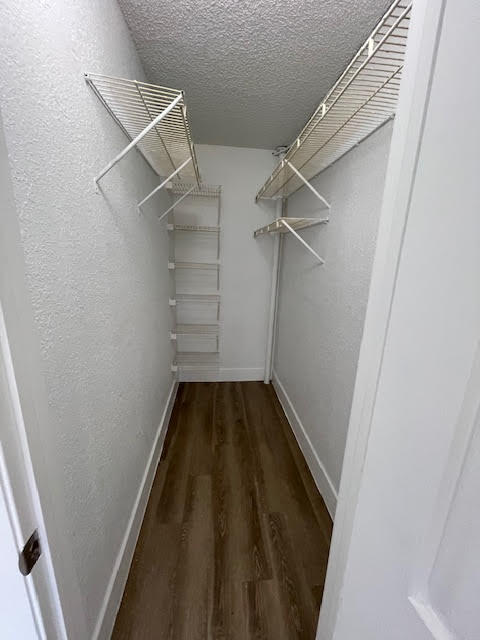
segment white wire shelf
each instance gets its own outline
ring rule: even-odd
[[[219,323],[213,324],[178,324],[175,326],[174,333],[177,335],[190,335],[213,336],[217,336],[219,332]]]
[[[288,197],[304,184],[301,177],[309,180],[322,171],[383,124],[395,114],[404,60],[412,4],[406,0],[396,0],[390,8],[311,117],[299,135],[287,150],[286,154],[257,194],[256,199]]]
[[[326,224],[329,220],[328,218],[301,218],[287,217],[285,218],[280,218],[276,219],[271,223],[254,231],[254,237],[265,234],[276,233],[288,233],[289,229],[284,224],[285,220],[289,224],[292,229],[297,230],[304,229],[321,224]]]
[[[174,300],[176,304],[183,303],[207,303],[211,304],[220,302],[220,293],[176,293]]]
[[[185,182],[172,182],[167,185],[167,189],[171,190],[172,194],[179,195],[184,195],[188,194],[190,198],[200,197],[219,198],[221,195],[221,186],[215,185],[209,185],[205,184],[195,185]],[[193,190],[190,189],[193,185]]]
[[[159,176],[177,175],[182,178],[192,178],[199,185],[200,177],[194,146],[192,141],[183,92],[179,90],[132,80],[91,73],[86,73],[86,80],[107,110],[129,139],[133,142],[147,127],[152,126],[136,145],[149,164]],[[107,165],[103,173],[98,176],[97,181],[112,167]],[[159,119],[162,113],[167,110],[165,116]],[[112,166],[124,155],[114,161]],[[183,163],[183,168],[178,172]]]
[[[192,379],[188,377],[188,381],[207,381],[210,379],[204,377],[209,374],[213,375],[212,381],[215,380],[219,370],[219,363],[205,364],[184,364],[180,365],[172,362],[171,369],[173,373],[177,373],[184,374],[188,376],[199,376],[199,378]]]
[[[182,366],[207,366],[218,365],[219,361],[219,351],[211,352],[196,351],[194,352],[181,352],[177,351],[175,355],[174,364]]]
[[[167,267],[171,270],[179,269],[183,269],[212,270],[218,270],[220,267],[220,262],[218,261],[209,263],[197,262],[169,262]]]
[[[168,224],[167,227],[168,231],[180,231],[193,232],[216,233],[220,233],[220,226],[191,225],[185,224]]]

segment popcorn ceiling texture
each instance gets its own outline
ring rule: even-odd
[[[154,0],[119,0],[150,82],[182,88],[186,93],[194,139],[198,143],[272,149],[277,145],[290,143],[391,3],[390,0],[257,0],[177,0],[170,2]]]
[[[391,121],[313,180],[313,185],[331,203],[330,222],[304,232],[303,236],[326,261],[324,266],[315,266],[313,259],[295,239],[287,236],[284,240],[279,294],[278,333],[276,343],[275,370],[296,410],[317,454],[334,488],[338,492],[356,371],[367,301],[392,128]],[[288,214],[294,217],[318,215],[318,201],[305,188],[288,199]]]
[[[95,193],[93,175],[125,146],[128,141],[84,81],[83,72],[91,71],[142,79],[144,74],[119,7],[114,0],[69,2],[18,0],[0,3],[1,38],[0,43],[0,102],[25,256],[27,281],[40,341],[51,421],[43,440],[54,483],[50,489],[59,531],[71,547],[80,601],[68,601],[66,593],[72,590],[54,546],[52,553],[71,639],[84,639],[91,637],[171,386],[168,295],[167,238],[165,227],[154,220],[155,208],[163,205],[159,195],[140,216],[135,203],[159,181],[139,154],[132,152],[102,180],[102,193]]]

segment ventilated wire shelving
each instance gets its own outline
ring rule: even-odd
[[[209,233],[220,233],[220,227],[218,226],[191,225],[187,224],[169,224],[167,228],[170,231],[200,232]]]
[[[284,217],[276,219],[271,223],[254,231],[254,237],[258,237],[260,235],[272,233],[287,233],[289,230],[286,225],[288,225],[294,230],[305,229],[320,224],[324,224],[328,222],[329,218],[306,218]]]
[[[200,375],[205,374],[211,374],[218,371],[219,363],[219,351],[205,352],[182,352],[177,351],[172,367],[173,372],[185,372],[188,374],[196,373]]]
[[[256,199],[288,197],[305,183],[338,159],[394,115],[398,98],[407,40],[411,9],[411,4],[405,0],[397,0],[390,8],[311,117],[300,134],[288,149],[284,157],[277,166],[270,177],[257,193]]]
[[[183,182],[176,182],[168,185],[167,187],[174,195],[184,195],[188,193],[191,198],[220,198],[221,192],[221,186],[204,184],[196,185],[195,186],[189,183]],[[190,189],[194,186],[193,190]]]
[[[220,303],[220,250],[221,190],[220,186],[202,184],[196,185],[182,181],[169,183],[167,187],[176,201],[167,225],[174,246],[177,233],[208,234],[214,234],[216,238],[216,260],[202,262],[198,261],[193,262],[172,260],[169,264],[169,269],[193,270],[200,271],[214,271],[216,283],[210,285],[215,290],[181,292],[175,291],[174,298],[170,299],[170,304],[174,311],[174,327],[171,332],[171,339],[176,341],[176,352],[171,369],[178,374],[181,379],[200,379],[204,376],[217,375],[219,364]],[[187,216],[201,219],[205,215],[210,215],[214,212],[216,224],[195,224],[176,220],[177,206],[184,200],[188,201]],[[178,307],[181,307],[181,315],[184,319],[186,313],[191,322],[178,322]],[[201,313],[201,318],[210,317],[209,321],[198,322],[199,303],[205,311]],[[199,350],[182,350],[185,338],[189,346]]]
[[[177,304],[188,303],[200,303],[215,304],[220,302],[220,293],[178,293],[177,291],[175,299],[171,299],[171,306],[176,306]]]
[[[181,269],[207,270],[219,270],[220,266],[220,261],[205,263],[207,262],[193,262],[177,261],[167,263],[170,270]]]
[[[187,112],[183,91],[138,81],[91,73],[86,73],[86,80],[107,110],[131,142],[128,146],[101,171],[95,179],[97,183],[131,148],[136,147],[159,176],[168,176],[167,182],[174,177],[193,180],[199,189],[200,183],[200,175],[187,117]],[[167,183],[163,183],[138,204],[142,204]]]
[[[177,324],[175,328],[175,333],[178,335],[198,335],[215,336],[219,333],[219,328],[218,324]]]

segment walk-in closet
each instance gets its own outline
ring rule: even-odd
[[[0,183],[5,212],[0,243],[0,418],[0,515],[4,557],[12,560],[0,577],[0,616],[6,639],[89,640],[408,640],[478,638],[474,561],[457,558],[459,546],[474,550],[480,525],[462,510],[474,482],[474,417],[479,367],[475,339],[480,303],[475,292],[478,179],[472,179],[479,139],[475,113],[480,87],[474,71],[480,16],[474,0],[353,0],[308,1],[78,0],[0,0]]]

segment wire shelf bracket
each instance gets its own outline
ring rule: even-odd
[[[314,226],[321,224],[325,224],[329,222],[329,218],[301,218],[290,217],[286,218],[278,218],[269,224],[254,231],[254,237],[256,238],[261,235],[276,233],[287,233],[288,230],[284,223],[285,222],[295,230],[305,229]]]
[[[147,196],[140,201],[137,205],[139,209],[154,195],[163,188],[191,161],[191,157],[189,157],[167,178],[159,185],[152,190]],[[176,205],[172,205],[166,212],[159,217],[160,220],[169,213],[169,211]],[[183,199],[182,197],[179,201]]]
[[[329,218],[279,218],[269,224],[255,231],[254,236],[255,238],[261,235],[275,233],[291,233],[316,259],[322,266],[325,262],[313,248],[299,235],[295,229],[305,229],[320,224],[324,224],[328,222]]]
[[[282,162],[287,164],[290,168],[315,196],[317,198],[320,200],[324,207],[330,209],[330,204],[310,183],[302,174],[302,173],[287,160],[283,160]]]
[[[319,255],[292,227],[284,220],[282,220],[282,223],[290,233],[294,235],[294,236],[318,261],[320,265],[325,264],[325,260],[319,256]]]

